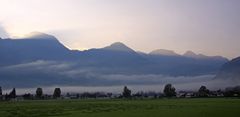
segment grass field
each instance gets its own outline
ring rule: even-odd
[[[144,100],[59,100],[37,101],[32,101],[10,102],[0,102],[0,117],[62,117],[235,117],[240,116],[240,99],[225,99],[166,99]]]

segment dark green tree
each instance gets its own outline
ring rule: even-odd
[[[37,88],[36,93],[36,97],[38,98],[42,98],[43,94],[43,92],[42,88]]]
[[[10,98],[16,98],[16,91],[14,87],[13,90],[10,92],[9,97]]]
[[[173,84],[169,84],[165,85],[165,86],[163,91],[166,97],[172,97],[176,96],[175,88],[171,85]]]
[[[0,96],[2,96],[2,88],[0,86]]]
[[[2,92],[2,88],[0,86],[0,100],[4,99],[3,98]]]
[[[61,95],[61,89],[59,88],[55,88],[53,96],[55,98],[59,98]]]
[[[5,100],[9,100],[10,98],[10,97],[7,92],[5,95]]]
[[[131,96],[131,90],[126,87],[128,86],[125,86],[123,90],[123,93],[122,94],[124,98],[130,98]]]
[[[210,92],[207,88],[206,86],[201,86],[198,91],[198,95],[201,97],[208,97],[208,96]]]

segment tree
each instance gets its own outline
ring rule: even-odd
[[[240,95],[240,86],[237,86],[233,87],[228,87],[225,89],[224,96],[227,97],[234,97],[238,95],[239,97]]]
[[[59,88],[55,88],[53,96],[55,98],[59,98],[61,95],[61,89]]]
[[[0,96],[2,96],[2,88],[0,86]]]
[[[4,99],[3,98],[2,93],[2,88],[0,86],[0,100]]]
[[[206,87],[207,86],[201,86],[198,92],[199,96],[202,97],[207,97],[208,96],[210,92]]]
[[[16,98],[16,91],[14,87],[13,90],[10,92],[9,97],[10,98]]]
[[[26,100],[28,100],[33,99],[33,95],[29,93],[27,94],[22,95],[22,97]]]
[[[166,86],[165,84],[164,91],[165,96],[170,97],[176,96],[175,88],[171,85],[173,84],[167,84]]]
[[[126,85],[123,90],[123,93],[122,94],[124,98],[130,98],[131,96],[131,90],[128,89]]]
[[[43,92],[42,88],[37,88],[36,93],[36,97],[38,98],[42,98],[43,94]]]
[[[5,100],[9,100],[10,98],[10,97],[7,92],[5,95]]]

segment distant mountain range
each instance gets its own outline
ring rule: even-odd
[[[165,50],[161,49],[153,51],[148,54],[135,51],[124,44],[119,42],[114,43],[109,46],[97,49],[91,49],[83,51],[71,50],[67,48],[62,44],[53,36],[43,33],[35,32],[22,39],[0,39],[0,82],[13,84],[12,81],[19,85],[27,85],[22,82],[16,82],[20,80],[28,82],[35,82],[35,84],[44,84],[44,85],[56,83],[62,84],[66,83],[69,84],[98,84],[105,83],[105,81],[96,77],[100,76],[122,74],[126,75],[147,74],[154,74],[172,76],[192,76],[210,74],[216,74],[223,64],[228,63],[228,59],[220,56],[208,56],[200,54],[196,54],[190,51],[186,52],[184,55],[180,55],[170,50]],[[90,78],[96,78],[93,80]]]

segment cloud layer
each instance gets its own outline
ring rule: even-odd
[[[9,36],[7,32],[3,26],[2,26],[0,22],[0,38],[8,38]]]
[[[89,67],[80,68],[76,63],[66,62],[46,61],[41,60],[37,61],[23,64],[13,65],[0,68],[0,72],[1,82],[0,86],[7,88],[17,87],[21,87],[24,89],[19,89],[19,93],[26,91],[34,92],[35,88],[25,89],[23,87],[42,87],[46,88],[46,92],[50,93],[53,87],[62,87],[64,92],[78,92],[91,91],[120,92],[125,84],[134,90],[132,91],[162,91],[164,85],[168,83],[172,83],[178,90],[197,90],[201,85],[205,85],[211,89],[218,89],[223,88],[230,86],[239,85],[240,81],[236,81],[220,79],[213,79],[214,75],[188,76],[180,76],[176,77],[172,76],[166,76],[159,74],[137,74],[133,75],[119,74],[106,74],[94,71],[99,68]]]

